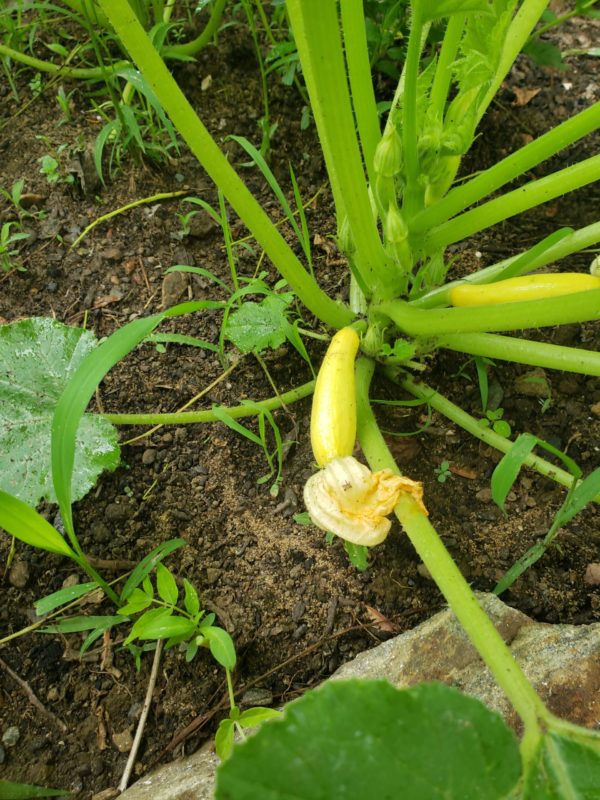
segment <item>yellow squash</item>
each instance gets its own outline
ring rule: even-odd
[[[321,468],[334,459],[352,454],[356,437],[356,408],[354,364],[359,345],[359,337],[354,329],[347,327],[337,332],[332,339],[318,374],[313,398],[311,420],[311,440],[313,451],[317,463]]]
[[[577,273],[559,273],[530,275],[506,279],[494,283],[478,285],[465,283],[457,286],[450,290],[449,297],[452,306],[469,306],[492,305],[540,299],[582,292],[592,289],[600,289],[600,277]]]

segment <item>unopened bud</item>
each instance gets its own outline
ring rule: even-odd
[[[388,208],[385,220],[385,237],[387,241],[396,243],[404,242],[408,237],[409,231],[401,213],[395,204],[391,204]]]
[[[401,138],[396,130],[395,126],[391,125],[386,130],[375,151],[373,164],[375,172],[379,175],[385,177],[394,177],[401,171],[403,163]]]

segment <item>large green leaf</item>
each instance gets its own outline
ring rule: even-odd
[[[0,326],[0,488],[35,507],[42,499],[57,502],[51,475],[51,424],[56,405],[64,387],[86,355],[96,347],[96,338],[91,332],[67,326],[49,318],[32,318]],[[116,469],[120,457],[116,428],[97,415],[85,415],[78,430],[72,485],[73,500],[81,499],[94,484],[102,471]]]
[[[523,800],[598,800],[600,796],[600,737],[590,732],[588,742],[584,737],[586,732],[582,731],[580,735],[574,736],[550,733],[545,736],[539,749],[534,769],[529,774],[522,796]]]
[[[392,800],[501,800],[515,786],[521,771],[519,751],[516,739],[500,717],[478,701],[441,684],[424,684],[402,692],[383,681],[354,681],[332,682],[289,705],[282,720],[265,724],[258,733],[234,749],[232,757],[219,768],[216,796],[218,800],[296,800]]]

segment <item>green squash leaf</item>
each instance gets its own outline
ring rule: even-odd
[[[259,303],[252,301],[245,302],[241,307],[230,315],[225,328],[225,336],[243,353],[254,352],[261,352],[267,348],[274,349],[280,346],[285,341],[288,322],[286,315],[291,295],[269,295]]]
[[[600,737],[590,732],[586,734],[583,730],[577,736],[561,735],[553,732],[545,736],[538,751],[535,766],[528,774],[521,800],[598,800],[600,796]]]
[[[287,706],[282,721],[271,722],[234,749],[231,757],[218,770],[216,800],[288,800],[292,797],[296,800],[372,800],[376,798],[400,798],[408,800],[499,800],[506,797],[520,777],[521,765],[517,740],[500,717],[478,701],[441,684],[425,684],[400,692],[385,681],[364,681],[330,682]]]
[[[53,502],[57,500],[51,476],[51,425],[55,409],[64,387],[86,355],[96,347],[97,341],[91,332],[67,326],[48,318],[32,318],[0,326],[0,488],[34,507],[43,499]],[[100,416],[85,414],[77,433],[75,460],[72,482],[73,501],[79,499],[87,493],[104,470],[115,470],[120,460],[117,430]]]

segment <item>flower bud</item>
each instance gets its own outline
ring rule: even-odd
[[[386,129],[382,138],[379,142],[375,151],[373,164],[375,172],[382,177],[393,177],[400,173],[403,163],[401,138],[394,125],[390,125]]]
[[[395,204],[390,204],[386,214],[384,230],[386,240],[393,243],[400,243],[406,241],[409,233],[408,228],[401,213]]]

